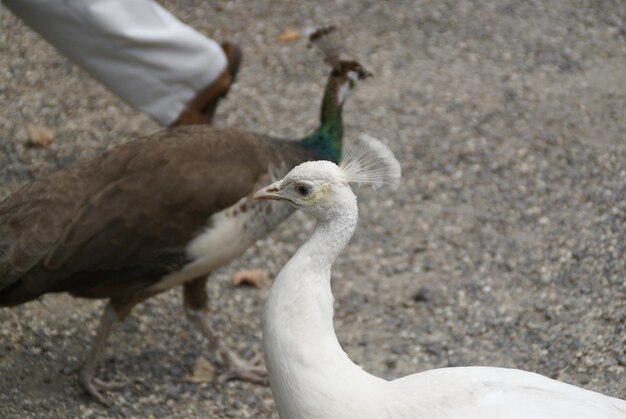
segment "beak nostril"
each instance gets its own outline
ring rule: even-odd
[[[253,195],[253,199],[258,200],[256,199],[275,200],[280,200],[284,198],[280,194],[280,189],[278,186],[274,186],[270,185],[258,191]]]

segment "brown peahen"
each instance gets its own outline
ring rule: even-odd
[[[334,59],[322,101],[320,127],[299,141],[281,139],[234,129],[217,129],[206,126],[192,126],[169,129],[115,148],[106,153],[33,181],[0,202],[0,306],[13,306],[31,301],[47,293],[67,292],[76,297],[108,299],[94,340],[79,373],[80,380],[88,392],[105,405],[109,403],[100,391],[122,388],[123,382],[105,382],[95,378],[96,362],[114,323],[122,320],[136,304],[154,295],[181,284],[187,316],[206,336],[226,368],[221,379],[235,377],[255,381],[264,377],[264,368],[246,362],[228,349],[206,320],[208,298],[205,288],[207,277],[212,271],[232,261],[258,240],[269,233],[294,211],[288,207],[250,200],[251,194],[266,182],[271,171],[281,175],[303,161],[324,159],[338,162],[341,156],[343,130],[342,108],[347,95],[369,73],[357,62]]]

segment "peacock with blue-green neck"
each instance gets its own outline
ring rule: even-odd
[[[342,110],[346,99],[359,81],[369,75],[358,62],[327,58],[332,68],[324,93],[319,128],[301,140],[281,139],[239,129],[220,129],[206,125],[184,126],[165,130],[111,149],[107,152],[31,182],[0,203],[0,307],[20,305],[50,292],[67,292],[77,297],[109,299],[92,345],[78,377],[86,390],[104,405],[108,403],[102,392],[122,387],[123,383],[107,383],[95,378],[96,362],[114,323],[123,319],[137,303],[175,286],[182,285],[186,314],[207,338],[226,368],[221,379],[237,378],[253,381],[262,380],[264,368],[244,362],[227,348],[206,318],[208,298],[205,286],[210,273],[234,260],[259,239],[270,233],[294,211],[288,207],[250,201],[250,195],[271,177],[283,174],[304,161],[328,159],[337,163],[341,157],[343,131]]]

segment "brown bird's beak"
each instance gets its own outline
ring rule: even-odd
[[[276,182],[256,192],[253,196],[254,200],[266,199],[271,200],[286,200],[279,192],[280,182]]]

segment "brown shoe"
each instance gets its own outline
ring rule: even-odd
[[[226,42],[221,45],[227,58],[228,62],[226,69],[219,75],[217,79],[196,95],[192,100],[188,102],[183,110],[175,121],[170,126],[174,126],[198,124],[211,124],[218,102],[227,95],[231,85],[235,82],[236,76],[240,68],[242,57],[242,52],[238,45]]]

